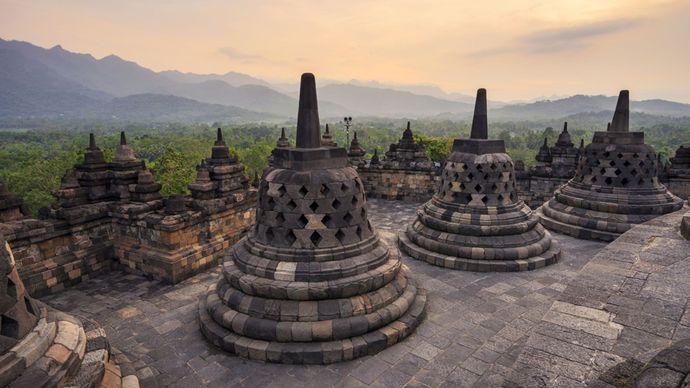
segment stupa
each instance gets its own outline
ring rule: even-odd
[[[354,131],[354,136],[350,144],[350,147],[347,153],[351,163],[355,166],[363,166],[367,163],[364,159],[365,153],[366,155],[366,150],[361,147],[358,140],[357,131]]]
[[[330,132],[329,126],[330,125],[326,124],[324,133],[322,136],[321,144],[325,147],[337,147],[337,143],[334,142],[332,134]]]
[[[455,139],[451,154],[445,163],[440,186],[433,198],[418,209],[418,217],[399,238],[401,249],[414,258],[447,268],[472,271],[519,271],[536,269],[556,262],[560,256],[560,250],[547,231],[538,223],[538,219],[524,202],[518,199],[512,159],[505,152],[505,146],[503,140],[488,140],[486,90],[478,90],[470,139]]]
[[[644,132],[629,132],[629,92],[625,90],[620,92],[613,119],[605,132],[595,132],[592,143],[586,146],[579,162],[576,174],[568,183],[555,191],[553,198],[538,210],[542,222],[547,228],[579,238],[611,241],[635,225],[652,219],[660,215],[678,210],[682,207],[683,201],[669,192],[658,180],[658,163],[656,153],[652,147],[644,144]]]
[[[294,148],[279,147],[273,150],[273,165],[265,170],[260,184],[256,225],[248,235],[227,251],[221,278],[200,300],[199,309],[201,330],[208,340],[222,349],[245,358],[285,363],[316,364],[337,362],[375,353],[402,340],[414,330],[424,316],[426,296],[410,277],[409,271],[401,262],[398,253],[378,237],[367,218],[366,197],[356,169],[348,164],[347,152],[343,147],[321,147],[315,80],[313,74],[303,74],[301,81],[296,144]]]
[[[389,150],[385,153],[385,157],[383,164],[385,168],[394,169],[432,169],[434,165],[430,158],[426,154],[424,145],[415,141],[412,132],[409,120],[402,136],[398,143],[389,145]]]
[[[193,198],[192,206],[196,209],[211,212],[217,212],[245,199],[250,181],[245,169],[236,156],[232,155],[224,140],[222,131],[219,127],[216,132],[217,138],[212,148],[211,157],[204,160],[197,168],[197,179],[188,186]]]
[[[116,369],[119,374],[119,368],[110,361],[110,349],[103,330],[92,322],[82,323],[79,319],[56,310],[30,297],[17,271],[14,255],[4,236],[0,235],[0,274],[5,278],[0,284],[0,362],[2,368],[0,374],[0,386],[21,387],[81,387],[120,386],[125,382],[131,386],[138,386],[138,380],[133,376],[123,378],[113,373]]]

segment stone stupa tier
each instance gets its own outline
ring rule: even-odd
[[[477,94],[471,137],[466,140],[456,139],[451,154],[445,164],[440,187],[432,199],[417,210],[418,217],[399,238],[401,249],[414,258],[447,268],[471,271],[518,271],[531,270],[555,263],[560,258],[560,250],[547,231],[538,223],[538,219],[523,201],[518,200],[516,189],[513,162],[506,153],[503,140],[488,140],[486,90],[480,89]]]
[[[575,176],[565,185],[555,191],[553,198],[538,210],[542,222],[547,228],[579,238],[611,241],[635,225],[652,219],[660,215],[678,210],[683,206],[683,201],[669,192],[658,180],[658,166],[657,155],[652,147],[644,144],[644,132],[629,132],[629,92],[625,90],[620,92],[613,119],[606,132],[595,132],[592,143],[584,149]]]
[[[208,340],[222,349],[245,358],[285,363],[320,364],[342,361],[373,354],[402,340],[412,332],[423,318],[426,304],[426,293],[417,287],[408,270],[401,262],[398,253],[378,237],[367,218],[366,197],[356,169],[349,164],[346,149],[339,147],[323,147],[321,141],[314,75],[303,74],[301,81],[296,147],[279,147],[273,150],[273,163],[264,173],[260,183],[256,225],[250,233],[227,251],[221,278],[200,300],[199,307],[201,330]]]
[[[14,255],[4,236],[0,235],[0,273],[4,278],[0,285],[0,363],[2,367],[0,375],[0,387],[82,387],[121,386],[124,380],[111,371],[120,369],[110,361],[110,348],[101,328],[91,321],[82,322],[76,318],[56,310],[30,297],[17,271]],[[135,376],[127,377],[127,383],[131,386],[139,386]]]

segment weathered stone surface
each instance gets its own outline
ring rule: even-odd
[[[264,172],[259,188],[256,225],[245,238],[227,250],[222,277],[199,301],[199,318],[202,333],[214,345],[245,358],[273,362],[303,364],[326,364],[374,354],[404,339],[415,329],[425,314],[426,292],[418,289],[399,259],[399,255],[378,237],[368,219],[364,187],[354,167],[350,166],[342,148],[323,147],[313,144],[312,132],[319,132],[313,76],[306,74],[303,78],[299,117],[311,117],[317,120],[298,121],[298,143],[296,148],[275,148],[272,166]]]
[[[434,196],[418,210],[418,218],[400,238],[400,247],[406,253],[416,258],[438,266],[454,269],[485,272],[492,271],[506,272],[531,270],[555,263],[560,255],[560,249],[552,241],[549,233],[537,222],[537,218],[525,204],[517,199],[513,162],[505,152],[503,142],[478,138],[465,140],[456,139],[452,153],[446,161],[438,190]],[[486,124],[486,112],[475,110],[477,122]],[[473,124],[473,132],[477,136],[483,136],[487,131]],[[479,90],[477,107],[485,106],[485,101],[481,101],[485,93]]]
[[[683,201],[669,192],[657,177],[659,168],[656,153],[652,147],[644,144],[644,132],[628,132],[628,124],[627,91],[622,91],[614,118],[615,124],[609,132],[596,132],[592,143],[586,147],[581,157],[575,177],[554,193],[554,198],[540,208],[538,213],[545,227],[580,238],[611,241],[635,225],[681,208]]]

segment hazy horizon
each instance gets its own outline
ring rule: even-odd
[[[273,82],[296,82],[301,72],[314,72],[318,79],[375,81],[392,84],[434,84],[446,91],[472,95],[478,87],[488,88],[492,100],[509,101],[578,94],[615,96],[620,89],[631,89],[631,98],[638,100],[653,98],[690,102],[690,52],[684,39],[690,35],[690,3],[672,0],[563,1],[548,3],[537,1],[503,1],[497,3],[442,0],[418,4],[412,1],[385,0],[376,2],[354,1],[346,4],[329,0],[314,4],[289,0],[220,2],[212,0],[194,3],[172,0],[123,5],[113,1],[94,3],[83,0],[55,2],[40,0],[29,3],[13,0],[0,0],[0,35],[3,39],[25,41],[44,47],[59,45],[69,51],[93,54],[97,59],[113,54],[157,71],[174,70],[204,74],[235,71]]]

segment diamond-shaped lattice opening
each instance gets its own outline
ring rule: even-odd
[[[450,163],[450,168],[455,168],[455,163],[453,162]]]
[[[511,192],[509,196],[509,197],[511,201],[515,199],[515,197],[514,193]]]
[[[610,160],[612,161],[609,161],[609,165],[612,167],[616,166],[616,162],[614,160]]]
[[[638,173],[636,169],[632,169],[630,172],[630,173],[632,176],[636,176]]]
[[[496,170],[497,167],[495,163],[492,163],[490,166],[490,167],[492,170]]]
[[[472,173],[469,173],[467,176],[468,179],[471,180],[475,177],[474,176]]]
[[[349,213],[351,212],[348,212],[344,215],[343,219],[349,224],[352,222],[353,218],[353,216]]]
[[[598,177],[594,176],[591,178],[591,182],[593,183],[596,183],[597,182],[597,178]]]
[[[358,202],[358,200],[357,196],[353,196],[351,202],[352,206],[357,206]]]
[[[484,195],[484,197],[483,195],[481,200],[485,205],[488,201],[488,196]]]
[[[288,242],[291,247],[297,239],[293,231],[291,230],[289,230],[286,235],[286,239]]]
[[[492,185],[491,189],[493,192],[497,191],[498,187],[495,183],[493,184]]]
[[[343,240],[346,236],[346,234],[340,229],[339,228],[335,235],[336,238],[342,243],[343,243]]]
[[[636,153],[634,153],[633,156],[633,158],[639,158],[639,155]]]
[[[298,194],[302,197],[304,197],[309,193],[308,189],[304,186],[303,186],[298,190]]]
[[[500,203],[501,202],[505,199],[504,198],[502,194],[498,194],[497,199]]]
[[[331,219],[330,215],[326,214],[322,219],[321,221],[324,225],[328,226],[328,225],[332,219]]]
[[[363,207],[360,212],[361,217],[362,219],[366,219],[366,211]]]
[[[605,183],[609,185],[612,183],[612,179],[611,177],[608,177],[605,179]]]
[[[459,175],[457,172],[453,174],[453,176],[454,180],[458,180],[459,179]]]
[[[624,158],[623,157],[623,154],[622,153],[618,153],[617,157],[620,159]]]
[[[319,244],[322,240],[322,236],[316,231],[315,231],[310,235],[310,239],[312,243],[315,247],[318,247]]]
[[[643,184],[644,186],[644,178],[640,178],[638,181],[638,185],[642,186]]]
[[[489,180],[489,174],[487,174],[489,173],[485,174],[483,178],[485,181],[488,180]]]
[[[642,167],[646,166],[645,165],[644,161],[640,161],[638,164],[638,166]]]
[[[466,186],[465,187],[464,183],[461,183],[459,187],[460,187],[461,190],[464,190]]]
[[[270,210],[274,210],[275,208],[276,203],[274,199],[271,197],[270,196],[267,202],[269,211]]]
[[[358,226],[356,229],[356,233],[360,240],[362,239],[362,231],[361,227]]]
[[[347,192],[345,191],[349,190],[349,186],[346,183],[342,183],[341,186],[341,191],[343,192]]]
[[[475,184],[474,190],[477,192],[481,192],[482,188],[483,187],[479,184],[477,184],[476,186]]]
[[[621,180],[621,184],[624,186],[626,186],[629,182],[630,181],[626,178],[624,178]]]
[[[604,152],[603,155],[604,157],[608,157],[610,156],[610,152],[608,151]]]
[[[599,166],[601,164],[600,160],[597,159],[595,163],[596,166]]]
[[[337,198],[335,199],[334,199],[332,203],[332,207],[337,210],[340,208],[341,204],[341,203]]]
[[[627,159],[626,162],[625,160],[623,164],[626,168],[627,167],[631,164],[630,163]]]
[[[319,206],[317,202],[315,201],[314,201],[310,204],[309,208],[314,212],[316,212],[316,210],[317,210]]]
[[[605,168],[601,168],[600,170],[600,174],[603,174],[601,175],[605,174],[606,170]]]
[[[25,296],[24,298],[24,302],[27,310],[30,314],[35,315],[37,315],[36,314],[30,299],[29,298]]]
[[[299,226],[302,228],[303,228],[308,224],[308,220],[305,215],[301,215],[298,219],[297,221]]]
[[[284,185],[281,185],[277,191],[278,191],[280,197],[282,197],[286,194],[287,190]]]
[[[482,164],[478,164],[476,167],[476,170],[480,172],[484,171],[483,170],[483,166]]]
[[[355,186],[357,189],[357,190],[361,189],[361,185],[359,179],[356,179],[355,182]]]
[[[276,216],[276,221],[278,225],[282,225],[285,221],[285,219],[282,213],[278,213]]]
[[[467,165],[463,163],[461,166],[462,170],[465,171],[469,168],[468,167]]]
[[[273,231],[271,227],[267,228],[265,232],[265,236],[267,241],[271,241],[273,240],[275,236]]]
[[[320,191],[321,195],[326,196],[327,196],[330,191],[330,190],[327,186],[322,184],[320,188]]]
[[[7,280],[7,294],[14,300],[18,299],[17,298],[17,292],[15,283],[8,277]]]
[[[619,175],[623,172],[619,169],[617,169],[613,172],[617,175]]]
[[[297,204],[293,201],[295,200],[290,200],[286,205],[286,207],[290,210],[295,210],[297,208]]]
[[[14,338],[19,338],[19,325],[17,321],[12,318],[5,315],[0,316],[0,335],[7,337]]]

